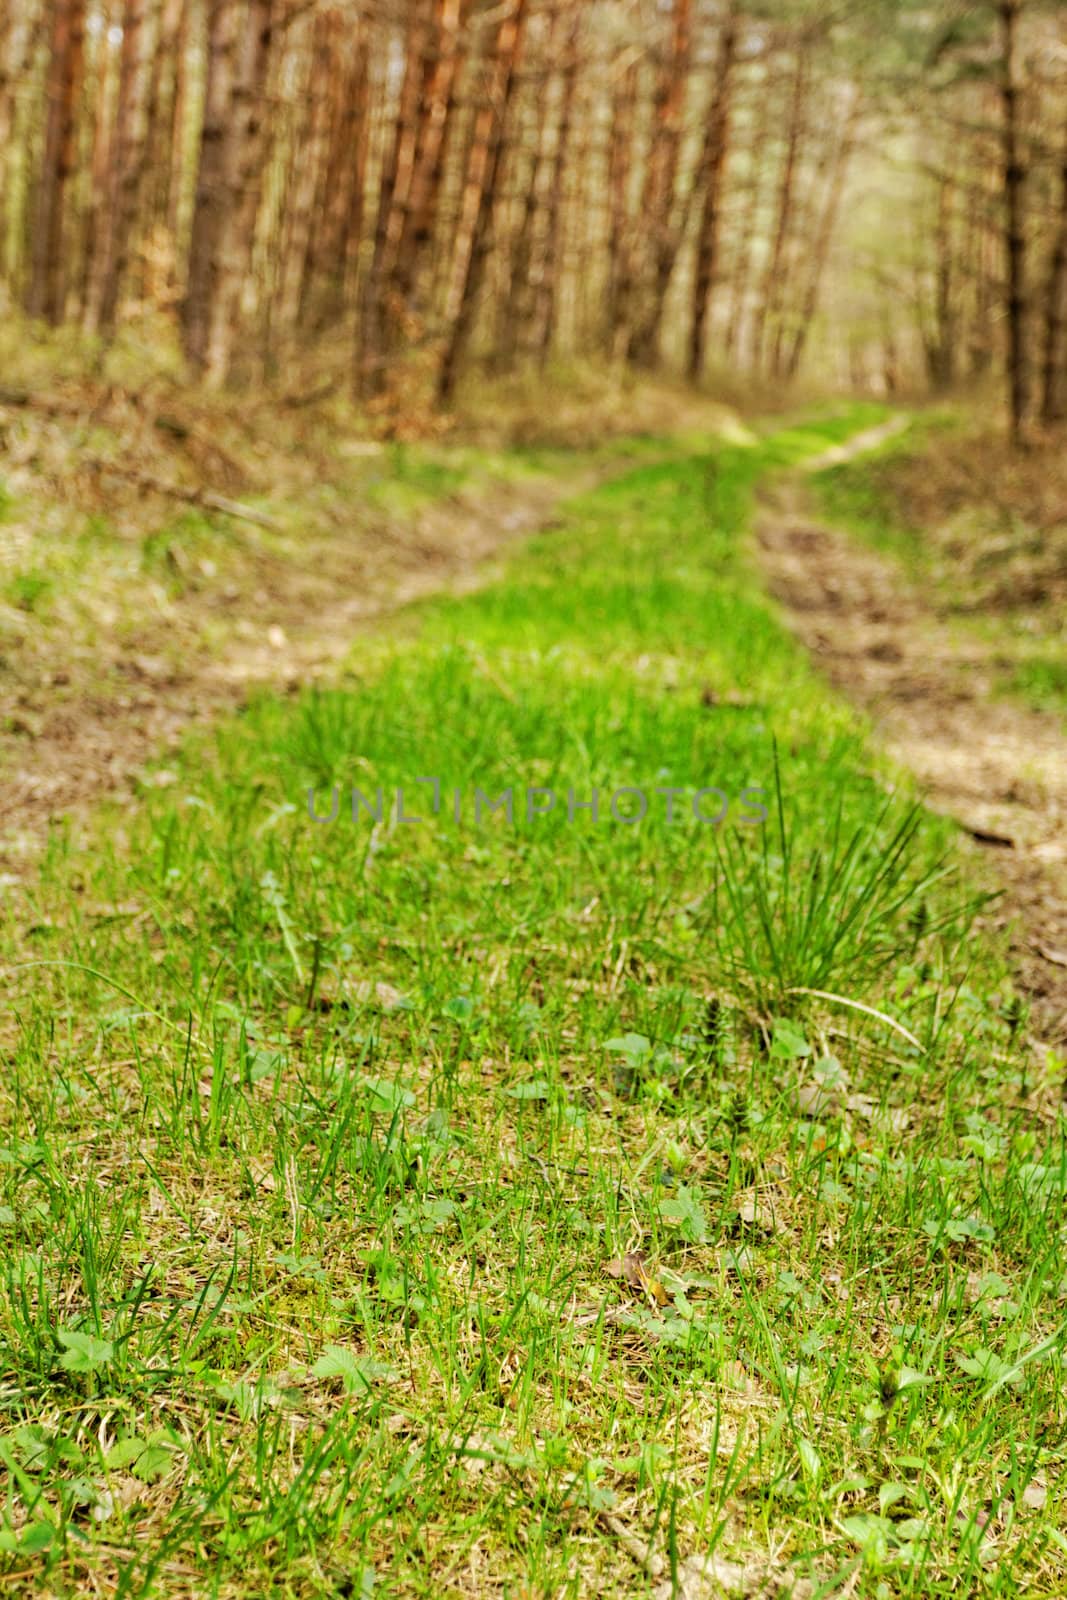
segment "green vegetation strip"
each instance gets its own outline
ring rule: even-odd
[[[0,1554],[15,1582],[38,1578],[53,1593],[363,1595],[665,1594],[713,1552],[736,1592],[934,1596],[1063,1591],[1063,1062],[1035,1062],[998,953],[976,938],[946,830],[880,783],[852,716],[830,700],[763,600],[744,551],[753,484],[873,420],[859,408],[830,422],[640,467],[580,500],[482,593],[418,607],[358,648],[342,687],[287,702],[263,700],[158,775],[135,812],[102,817],[90,849],[55,834],[38,887],[7,904],[0,1158]],[[351,812],[348,796],[400,789],[418,825]],[[692,792],[716,787],[731,807],[718,828],[693,816]],[[615,821],[610,796],[627,787],[650,796],[643,821]],[[307,789],[325,815],[335,784],[345,798],[332,824],[310,819]],[[554,790],[553,810],[527,818],[526,789]],[[515,802],[474,819],[474,788]],[[764,826],[740,794],[766,790]]]

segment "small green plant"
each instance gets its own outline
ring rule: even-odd
[[[919,850],[922,809],[889,799],[868,813],[848,820],[843,799],[824,822],[825,836],[801,847],[796,809],[785,804],[777,748],[774,755],[775,815],[755,843],[732,832],[721,836],[708,918],[713,933],[717,967],[725,983],[765,1015],[787,1007],[803,990],[825,991],[843,983],[849,994],[867,993],[890,967],[906,958],[918,935],[925,936],[960,919],[957,909],[946,910],[941,920],[931,919],[924,899],[954,871],[948,851]],[[818,819],[806,818],[806,835],[820,828]]]

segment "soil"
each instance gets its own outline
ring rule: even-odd
[[[360,631],[402,605],[435,593],[469,591],[492,575],[488,560],[510,543],[550,523],[558,503],[583,483],[543,480],[456,496],[422,511],[413,527],[381,526],[346,537],[309,537],[304,560],[296,561],[262,550],[224,591],[191,587],[178,601],[144,594],[145,616],[132,635],[99,614],[93,627],[63,639],[28,625],[0,661],[0,891],[27,876],[54,823],[65,818],[78,828],[94,802],[109,794],[132,800],[140,782],[167,781],[166,772],[146,773],[144,764],[177,746],[186,730],[239,707],[260,690],[288,693],[338,672]]]
[[[891,757],[915,774],[928,806],[956,820],[987,859],[1004,892],[993,919],[1009,930],[1020,982],[1031,1003],[1031,1027],[1036,1045],[1062,1049],[1067,1043],[1067,740],[1062,719],[997,696],[998,663],[991,648],[949,627],[893,562],[812,519],[802,483],[794,478],[767,488],[757,526],[758,549],[770,589],[786,611],[786,619],[834,686],[870,714]],[[856,455],[887,437],[885,429],[852,440],[849,450]]]

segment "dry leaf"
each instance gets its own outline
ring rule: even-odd
[[[352,991],[353,997],[360,1003],[366,1005],[378,1005],[384,1010],[394,1010],[403,1004],[405,998],[402,992],[389,983],[364,981],[353,986]]]
[[[795,1107],[804,1116],[812,1117],[838,1112],[841,1108],[840,1096],[829,1086],[817,1083],[807,1083],[798,1086],[794,1096]]]
[[[750,1592],[753,1576],[746,1568],[717,1555],[689,1557],[679,1566],[676,1585],[669,1579],[654,1589],[654,1600],[722,1600],[723,1596],[744,1595]]]
[[[662,1285],[647,1268],[647,1258],[643,1252],[635,1251],[609,1261],[605,1266],[605,1271],[614,1278],[624,1280],[632,1289],[647,1296],[653,1305],[662,1306],[668,1304],[668,1296]]]
[[[772,1195],[752,1189],[739,1197],[736,1204],[736,1218],[743,1227],[758,1229],[766,1233],[779,1233],[785,1231],[785,1225],[776,1215]]]
[[[273,1161],[251,1161],[248,1168],[250,1177],[254,1187],[269,1193],[275,1192],[277,1188],[277,1180],[273,1168]]]

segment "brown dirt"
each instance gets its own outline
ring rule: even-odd
[[[177,745],[186,729],[239,706],[258,690],[289,692],[336,672],[361,629],[402,605],[434,593],[470,590],[488,577],[486,563],[506,545],[550,523],[557,502],[582,484],[544,480],[459,495],[425,509],[405,528],[384,523],[343,536],[309,533],[303,560],[251,543],[249,557],[231,569],[226,587],[192,585],[175,600],[158,587],[137,593],[145,614],[132,634],[103,613],[65,639],[26,620],[0,659],[0,889],[25,875],[57,818],[82,822],[91,804],[108,793],[133,798],[147,762]]]
[[[758,547],[770,588],[785,609],[789,623],[834,685],[870,713],[892,757],[916,774],[929,807],[956,819],[990,860],[1005,892],[995,920],[1010,928],[1020,979],[1032,1002],[1032,1027],[1038,1043],[1061,1047],[1067,1040],[1067,744],[1061,719],[994,697],[998,668],[989,647],[951,631],[893,563],[809,518],[801,484],[790,480],[767,490],[758,524]]]

